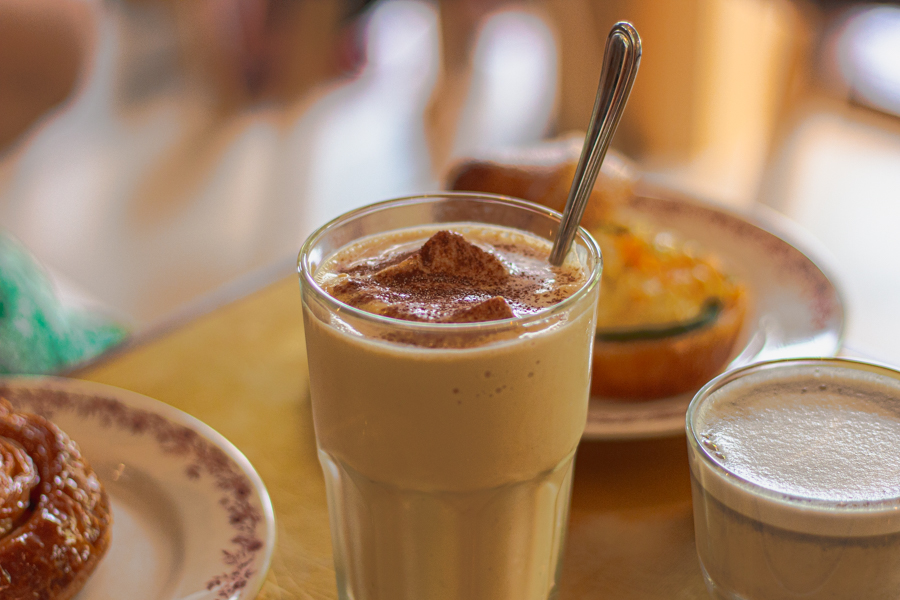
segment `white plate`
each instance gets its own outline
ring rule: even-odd
[[[274,546],[274,517],[267,491],[250,463],[231,443],[203,423],[172,407],[139,394],[95,383],[57,378],[0,378],[0,397],[6,397],[17,409],[42,415],[51,420],[76,441],[107,490],[113,506],[112,546],[75,600],[249,600],[255,598],[264,581]]]
[[[844,324],[844,309],[839,293],[830,279],[809,255],[809,247],[816,245],[796,225],[775,213],[762,207],[752,215],[740,215],[698,201],[668,196],[635,195],[627,207],[628,215],[656,229],[670,231],[681,240],[695,242],[702,250],[720,257],[728,271],[743,282],[749,290],[751,309],[740,336],[732,360],[725,370],[768,359],[833,356],[840,350]],[[684,413],[693,396],[693,392],[654,401],[626,402],[593,397],[590,403],[584,439],[632,439],[670,436],[684,432]]]

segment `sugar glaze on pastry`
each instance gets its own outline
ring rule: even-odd
[[[72,440],[54,424],[39,416],[16,412],[5,399],[0,398],[0,598],[7,600],[69,600],[81,589],[110,545],[112,522],[108,497],[99,480]]]

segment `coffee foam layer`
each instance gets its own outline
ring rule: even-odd
[[[805,364],[778,366],[749,373],[715,391],[690,412],[692,439],[690,458],[692,475],[706,493],[745,518],[789,531],[815,535],[854,538],[900,533],[900,486],[896,445],[900,431],[900,381],[872,370],[823,363],[815,367]]]
[[[844,369],[823,368],[813,374],[797,374],[788,379],[768,380],[763,373],[734,382],[711,396],[696,428],[702,443],[722,466],[739,477],[768,489],[793,496],[845,503],[871,502],[900,498],[900,386],[895,380],[872,373],[859,373]]]
[[[412,321],[459,323],[499,320],[534,314],[558,303],[574,294],[587,281],[584,272],[574,260],[567,261],[562,267],[552,267],[548,261],[551,245],[547,240],[516,230],[493,226],[455,224],[447,229],[427,228],[397,231],[364,239],[340,250],[322,264],[315,275],[317,282],[328,294],[345,303],[371,313]]]

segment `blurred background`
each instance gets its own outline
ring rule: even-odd
[[[448,167],[457,159],[586,129],[595,94],[606,36],[614,21],[630,19],[642,34],[644,55],[634,92],[613,146],[634,159],[650,182],[745,212],[766,205],[800,224],[818,241],[825,264],[839,284],[849,307],[848,344],[856,354],[900,364],[900,234],[900,6],[819,0],[197,0],[0,0],[0,233],[18,241],[39,262],[64,303],[99,307],[133,332],[145,331],[251,282],[288,273],[304,237],[333,216],[373,201],[440,188]]]

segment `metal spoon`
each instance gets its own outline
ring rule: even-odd
[[[578,228],[591,192],[631,91],[639,66],[641,55],[641,40],[636,30],[629,22],[615,23],[609,34],[606,45],[598,90],[588,130],[554,245],[550,255],[550,264],[560,266],[568,253]]]

